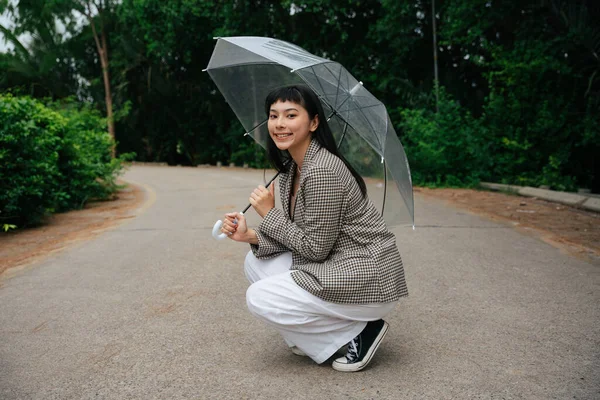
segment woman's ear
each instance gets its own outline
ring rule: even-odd
[[[309,128],[310,132],[314,132],[318,128],[319,122],[319,118],[318,113],[312,120]]]

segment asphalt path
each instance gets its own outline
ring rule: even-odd
[[[211,238],[212,225],[224,212],[244,208],[250,190],[263,181],[262,171],[234,169],[133,166],[124,178],[147,189],[146,204],[138,210],[136,218],[28,267],[5,275],[0,282],[0,399],[490,399],[600,399],[600,265],[574,258],[538,239],[504,225],[458,210],[433,199],[416,197],[416,229],[401,227],[393,228],[404,262],[410,294],[387,319],[391,329],[371,364],[362,373],[336,373],[327,362],[320,365],[291,353],[275,330],[252,317],[246,309],[243,261],[249,246],[227,240],[218,242]],[[247,214],[251,225],[259,221],[252,210]]]

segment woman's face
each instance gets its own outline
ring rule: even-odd
[[[279,149],[291,151],[292,157],[295,150],[306,149],[311,141],[311,133],[317,129],[318,125],[318,115],[311,120],[307,111],[304,107],[297,103],[286,101],[278,101],[271,105],[269,115],[268,124],[268,128],[271,138]]]

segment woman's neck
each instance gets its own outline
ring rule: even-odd
[[[309,140],[299,148],[289,149],[288,150],[292,158],[296,164],[299,171],[300,170],[301,170],[303,164],[304,158],[311,141]]]

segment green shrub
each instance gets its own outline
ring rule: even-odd
[[[46,214],[80,208],[90,199],[105,199],[117,190],[116,178],[122,169],[123,161],[133,157],[128,154],[115,159],[111,158],[112,141],[106,130],[106,123],[95,111],[71,101],[44,105],[40,102],[26,97],[14,97],[10,95],[0,95],[0,222],[4,225],[16,225],[21,227],[38,223]]]
[[[28,98],[17,98],[4,94],[0,99],[0,218],[3,224],[15,224],[19,226],[38,222],[48,212],[54,212],[59,194],[57,183],[60,178],[58,163],[58,154],[61,138],[66,128],[66,119],[38,102]]]
[[[68,122],[60,145],[58,164],[60,172],[60,193],[57,211],[63,211],[81,207],[90,199],[105,199],[117,190],[116,180],[122,169],[122,162],[132,158],[130,154],[123,155],[113,160],[111,156],[113,142],[106,129],[106,122],[97,111],[92,109],[88,106],[79,104],[72,101],[63,101],[59,103],[53,103],[47,104],[66,118]]]
[[[245,138],[241,138],[236,145],[236,150],[232,152],[229,161],[237,165],[241,165],[247,163],[250,168],[266,168],[270,166],[266,154],[266,150],[262,148],[259,144],[253,141],[251,142]]]
[[[486,100],[482,116],[475,118],[441,88],[439,107],[439,112],[424,108],[395,110],[402,116],[398,126],[410,165],[413,181],[416,185],[439,186],[472,186],[481,181],[533,186],[546,185],[555,190],[572,191],[582,184],[590,185],[593,166],[589,161],[589,153],[600,146],[598,117],[590,110],[579,122],[570,115],[563,100],[559,98],[552,101],[534,101],[526,88],[519,91],[494,88]]]
[[[411,167],[411,172],[414,184],[418,185],[441,186],[471,186],[477,183],[485,171],[486,155],[486,145],[483,140],[483,130],[477,121],[456,102],[441,89],[439,108],[438,113],[425,109],[400,110],[402,119],[399,125],[403,144]]]

